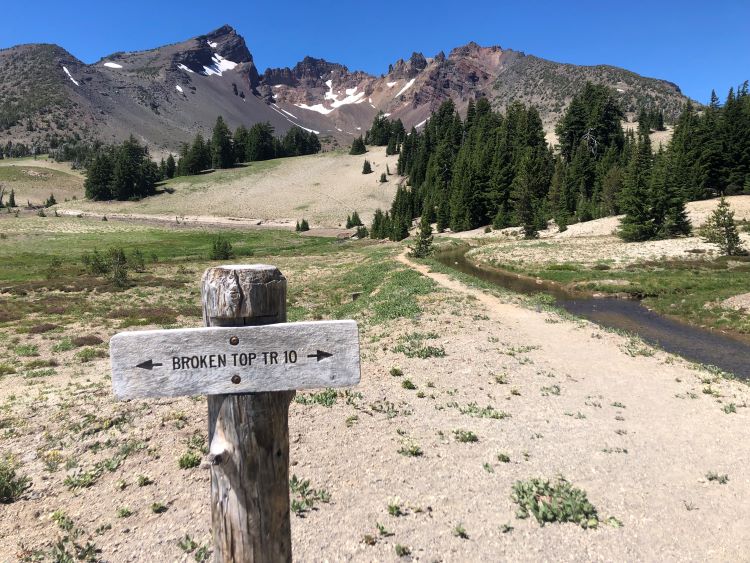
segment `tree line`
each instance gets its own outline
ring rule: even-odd
[[[534,237],[553,218],[562,231],[571,223],[625,213],[620,235],[627,240],[645,240],[689,234],[691,228],[684,208],[685,201],[739,193],[750,193],[750,98],[746,81],[737,91],[731,90],[723,106],[714,93],[710,105],[699,112],[689,101],[675,125],[673,138],[667,146],[653,152],[648,134],[664,127],[663,114],[657,110],[641,110],[638,132],[622,130],[624,114],[609,88],[588,83],[573,99],[555,128],[559,145],[554,148],[547,144],[539,112],[514,101],[505,112],[494,112],[486,99],[470,102],[465,119],[461,119],[451,99],[446,101],[434,112],[421,133],[414,129],[398,143],[398,173],[408,177],[408,186],[399,187],[389,212],[377,212],[371,231],[373,238],[405,239],[413,218],[424,215],[441,230],[462,231],[489,224],[496,228],[521,226],[527,237]]]
[[[185,143],[180,147],[177,168],[177,175],[194,175],[211,168],[217,169],[230,168],[239,163],[267,160],[276,158],[314,154],[321,150],[321,145],[317,135],[294,126],[282,138],[274,137],[274,128],[268,123],[257,123],[250,127],[240,126],[232,133],[221,116],[218,117],[209,141],[205,140],[201,134],[197,134],[191,144]]]
[[[218,116],[211,138],[206,141],[199,132],[191,144],[185,143],[181,146],[177,159],[171,153],[158,164],[152,160],[147,146],[141,144],[132,136],[122,144],[114,145],[93,144],[61,147],[56,155],[60,158],[85,158],[87,174],[85,188],[86,198],[100,200],[118,200],[139,199],[155,193],[157,183],[178,176],[198,174],[205,170],[230,168],[240,163],[317,153],[322,149],[317,134],[293,127],[281,138],[274,137],[274,128],[268,123],[258,123],[249,128],[240,125],[232,134],[222,117]]]

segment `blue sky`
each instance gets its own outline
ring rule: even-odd
[[[59,44],[84,61],[90,63],[111,52],[145,49],[203,34],[228,22],[245,38],[260,70],[270,66],[291,66],[307,54],[375,73],[387,72],[388,64],[419,50],[428,57],[472,40],[484,45],[494,44],[558,61],[579,64],[610,64],[677,83],[688,96],[706,102],[713,87],[723,100],[729,87],[750,78],[750,0],[679,1],[633,0],[622,2],[557,0],[473,1],[319,1],[311,2],[251,1],[132,0],[126,2],[70,0],[39,0],[35,2],[5,2],[0,15],[0,48],[20,43],[46,42]]]

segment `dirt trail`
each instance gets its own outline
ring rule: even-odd
[[[554,437],[555,446],[549,450],[543,464],[550,470],[570,464],[569,452],[579,452],[579,460],[564,474],[584,485],[594,498],[607,497],[608,509],[626,523],[615,542],[610,534],[563,542],[585,559],[680,560],[747,560],[750,530],[739,522],[750,522],[750,451],[739,416],[726,414],[722,406],[702,400],[714,396],[718,402],[748,405],[749,390],[744,383],[712,377],[680,358],[636,344],[626,336],[605,332],[592,323],[564,320],[511,303],[468,286],[443,273],[431,271],[429,267],[410,261],[404,252],[397,259],[446,288],[477,300],[482,306],[476,308],[510,333],[516,346],[540,347],[532,353],[537,374],[565,372],[564,393],[599,407],[623,406],[617,417],[628,446],[624,452],[585,453],[592,441],[617,440],[614,432],[608,440],[606,432],[590,434],[562,431],[564,421],[547,419],[545,436]],[[713,466],[730,475],[736,489],[732,492],[704,479]],[[524,426],[546,415],[530,406],[514,415],[516,422]],[[607,455],[623,456],[621,468],[613,472],[604,459]],[[724,494],[732,509],[721,508],[720,499]],[[695,534],[696,526],[713,531],[709,534]],[[740,408],[741,417],[747,419],[748,408]]]

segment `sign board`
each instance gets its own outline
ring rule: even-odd
[[[360,358],[358,328],[354,320],[288,323],[258,326],[196,328],[165,330],[131,331],[116,334],[110,341],[113,389],[117,399],[278,391],[356,385],[360,380]]]

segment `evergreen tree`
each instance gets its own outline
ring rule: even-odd
[[[90,199],[101,200],[117,199],[122,200],[141,198],[155,193],[155,184],[160,179],[159,166],[151,160],[147,148],[140,145],[132,136],[121,145],[100,148],[87,165],[87,177],[84,184],[86,197]]]
[[[363,174],[369,174],[373,172],[369,160],[365,159],[363,166],[362,173]]]
[[[701,234],[706,242],[716,244],[719,248],[722,255],[729,256],[736,256],[748,254],[742,246],[740,237],[734,219],[734,213],[731,209],[729,203],[722,196],[717,207],[701,230]]]
[[[212,132],[211,148],[212,156],[212,165],[214,169],[224,169],[233,167],[235,163],[235,154],[229,129],[221,116],[218,116]]]
[[[363,224],[357,211],[355,210],[352,215],[350,219],[351,223],[351,227],[354,227],[363,226]]]
[[[86,198],[93,200],[108,200],[112,198],[111,185],[112,180],[113,158],[112,151],[106,149],[97,153],[88,167],[86,173],[86,179],[84,183]]]
[[[166,163],[164,158],[161,158],[161,160],[159,166],[159,176],[161,180],[163,180],[167,179],[166,172]]]
[[[299,230],[302,232],[308,231],[311,229],[307,220],[303,218],[300,224],[300,226]]]
[[[367,151],[364,141],[361,136],[356,138],[355,138],[352,144],[351,148],[349,152],[350,155],[358,155],[365,154]]]
[[[567,167],[562,157],[558,157],[555,161],[555,169],[551,181],[548,196],[548,207],[554,220],[558,227],[560,232],[566,231],[569,221],[569,217],[564,195],[565,176]]]
[[[386,183],[388,180],[385,172],[382,172],[380,178],[380,183]]]
[[[652,218],[650,183],[652,160],[651,146],[648,131],[644,126],[640,125],[637,149],[629,164],[621,204],[622,209],[626,215],[621,222],[619,234],[622,239],[630,242],[648,240],[655,237],[658,229],[654,224]]]
[[[165,172],[166,178],[170,179],[174,177],[176,172],[176,167],[175,160],[174,156],[170,153],[166,160],[165,168]]]
[[[373,239],[380,239],[387,238],[385,234],[384,225],[384,215],[381,209],[377,209],[374,214],[374,216],[370,231],[370,237]]]
[[[411,249],[411,256],[418,258],[424,258],[428,256],[432,253],[432,243],[433,241],[432,228],[426,216],[423,216],[421,220],[418,234],[414,245]]]
[[[387,156],[393,155],[398,153],[398,144],[397,140],[395,136],[390,136],[387,144],[386,151]]]
[[[272,159],[277,156],[274,140],[274,130],[270,123],[267,122],[263,123],[255,123],[249,130],[246,136],[240,131],[239,141],[244,143],[243,160],[249,162],[262,161]]]
[[[388,119],[382,112],[378,112],[373,121],[371,128],[366,133],[364,141],[366,144],[378,146],[388,145],[391,137],[391,125]]]
[[[685,235],[689,235],[691,231],[691,226],[685,208],[683,192],[675,182],[675,178],[673,172],[672,156],[660,149],[655,158],[650,181],[650,190],[651,214],[657,238],[667,238]]]

